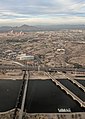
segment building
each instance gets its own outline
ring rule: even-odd
[[[34,60],[34,56],[32,55],[20,54],[22,55],[18,55],[17,58],[19,60],[23,60],[30,61]]]

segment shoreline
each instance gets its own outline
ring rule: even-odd
[[[45,119],[63,119],[61,118],[70,119],[77,119],[82,118],[80,119],[85,119],[85,112],[81,112],[71,113],[29,113],[23,112],[23,115],[24,119],[38,119],[36,118]],[[12,118],[14,114],[14,109],[12,110],[8,110],[10,111],[0,113],[0,118],[3,119],[7,118],[8,119]],[[16,117],[18,118],[19,116],[19,109],[18,109]]]
[[[22,80],[23,78],[22,77],[24,76],[12,76],[0,75],[0,80],[9,80],[7,79],[12,80]],[[34,75],[30,76],[30,78],[28,79],[32,80],[36,80],[41,79],[42,80],[46,80],[51,79],[47,76],[38,76],[40,75],[36,76],[35,75],[33,76]],[[75,77],[74,79],[79,80],[85,80],[85,77],[83,76],[84,77],[80,76],[79,77]],[[61,74],[61,76],[56,76],[56,79],[63,79],[63,80],[67,79],[64,75],[64,78]],[[55,77],[54,75],[53,77]]]

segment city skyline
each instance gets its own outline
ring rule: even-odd
[[[13,26],[25,24],[32,25],[49,25],[66,24],[85,24],[85,0],[51,0],[42,0],[44,1],[38,0],[30,0],[32,1],[24,0],[1,0],[0,3],[0,26],[7,25],[13,25]]]

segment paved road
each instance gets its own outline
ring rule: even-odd
[[[75,96],[75,92],[74,94],[71,90],[68,89],[69,87],[68,88],[61,83],[57,80],[56,79],[56,78],[52,76],[47,72],[46,73],[49,77],[50,79],[51,77],[52,81],[57,85],[55,86],[59,86],[61,89],[62,90],[63,90],[69,95],[74,99],[72,100],[76,100],[80,105],[80,106],[85,108],[85,102],[80,98],[76,95]],[[82,95],[84,96],[84,92]]]
[[[9,65],[9,66],[4,65],[0,65],[0,70],[4,70],[9,69],[7,70],[18,69],[24,70],[35,71],[39,71],[37,70],[43,71],[47,71],[51,72],[56,71],[60,71],[64,72],[67,71],[71,71],[76,72],[74,71],[79,72],[85,72],[85,68],[78,68],[78,69],[71,67],[54,67],[56,68],[50,67],[48,67],[44,66],[46,67],[38,66],[40,67],[36,66],[13,66]]]

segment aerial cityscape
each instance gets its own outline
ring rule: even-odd
[[[3,80],[4,81],[8,82],[8,86],[10,81],[12,84],[12,88],[14,84],[14,81],[19,85],[14,92],[16,91],[16,95],[13,99],[15,98],[15,102],[17,101],[15,97],[17,97],[19,89],[24,91],[26,85],[24,85],[24,88],[20,88],[21,81],[26,83],[24,79],[24,78],[29,77],[27,81],[29,81],[29,85],[27,91],[27,101],[25,107],[28,113],[24,115],[27,119],[31,118],[29,112],[34,113],[42,113],[44,114],[36,115],[35,114],[35,118],[41,117],[46,119],[51,116],[62,119],[63,117],[67,119],[68,117],[71,118],[80,118],[85,119],[83,118],[84,116],[85,106],[84,102],[85,98],[84,94],[85,90],[84,75],[85,77],[85,30],[83,29],[62,29],[51,31],[43,30],[45,31],[36,31],[34,30],[35,26],[31,26],[33,31],[28,32],[24,31],[23,30],[27,30],[31,27],[27,25],[23,25],[23,29],[22,29],[22,31],[16,31],[13,30],[9,31],[10,30],[6,31],[0,33],[0,78],[4,84]],[[56,104],[56,103],[51,96],[51,93],[46,92],[50,98],[51,99],[46,101],[47,97],[48,96],[44,92],[40,92],[37,90],[40,90],[39,86],[35,88],[35,93],[32,94],[37,96],[33,100],[31,96],[31,89],[32,82],[35,82],[36,86],[41,85],[45,87],[41,89],[44,91],[44,89],[47,90],[45,86],[49,84],[49,90],[49,91],[53,90],[56,91],[59,89],[54,89],[53,88],[58,86],[59,86],[61,91],[62,96],[64,94],[63,90],[65,91],[65,95],[71,98],[72,101],[76,100],[77,104],[75,105],[79,107],[72,106],[76,104],[74,104],[68,99],[64,99],[69,101],[70,105],[68,105],[64,103],[60,106]],[[18,105],[16,109],[15,107],[15,111],[13,110],[8,113],[4,114],[4,116],[1,115],[3,119],[7,116],[15,116],[11,118],[18,118],[17,115],[16,111],[19,107]],[[55,111],[55,106],[51,109],[49,106],[50,110],[44,106],[45,107],[41,108],[41,102],[45,105],[48,105],[53,102],[55,103],[53,105],[57,105],[56,109]],[[45,99],[45,102],[42,101],[42,98],[39,105],[35,105],[40,102],[39,101],[37,95],[36,95],[36,91],[41,95],[39,98],[41,97]],[[10,110],[16,106],[12,106],[12,107],[8,105],[8,109],[1,108],[1,112]],[[8,88],[3,90],[7,90],[7,94],[10,95],[9,92],[10,88]],[[67,112],[67,115],[64,114],[60,115],[61,111],[63,113]],[[36,100],[36,103],[33,107],[32,103]],[[58,91],[55,95],[55,100],[58,93],[60,95]],[[20,94],[23,98],[24,93],[20,93]],[[79,114],[75,115],[75,113],[76,111]],[[69,87],[72,85],[73,89]],[[49,113],[49,116],[47,115],[45,113]],[[50,115],[52,113],[57,113],[54,115],[55,114]],[[54,86],[51,83],[54,82]],[[76,92],[77,89],[80,92]],[[52,99],[52,102],[48,102]],[[30,100],[34,101],[32,101],[30,105]],[[74,113],[74,114],[71,115],[70,113]],[[49,81],[50,78],[52,82]],[[20,115],[22,115],[20,111]],[[50,88],[53,87],[52,89],[51,89]],[[2,97],[3,99],[3,94]],[[62,99],[65,97],[61,98]],[[22,102],[17,102],[20,103]],[[16,116],[13,115],[15,114]]]
[[[85,119],[85,0],[26,0],[0,0],[0,119]]]
[[[48,31],[30,32],[21,32],[23,31],[18,32],[10,31],[11,32],[0,33],[0,64],[7,65],[18,65],[13,61],[18,62],[19,62],[23,64],[25,63],[24,60],[26,60],[21,58],[26,56],[30,57],[29,58],[27,62],[28,65],[34,65],[38,66],[38,63],[36,59],[36,56],[40,57],[40,59],[44,65],[51,67],[85,67],[85,59],[84,61],[85,55],[85,30],[77,30],[79,29],[74,30],[70,29],[65,29],[67,30]],[[5,73],[4,77],[8,75],[5,74],[12,75],[12,71],[10,74],[7,70],[5,71],[1,71],[1,73],[2,77],[4,73]],[[20,74],[21,72],[22,71],[18,72],[17,71],[17,75],[19,73]],[[31,62],[30,59],[30,58],[32,58]]]

